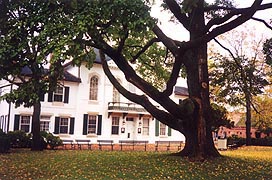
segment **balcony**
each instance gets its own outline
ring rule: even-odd
[[[108,110],[109,112],[113,112],[130,113],[148,113],[143,107],[137,104],[133,103],[114,102],[109,102],[108,105]]]

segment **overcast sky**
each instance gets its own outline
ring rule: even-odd
[[[169,19],[170,15],[165,12],[161,12],[160,8],[157,3],[152,10],[151,15],[158,18],[160,21],[159,25],[162,29],[165,34],[170,37],[181,41],[188,40],[189,36],[188,32],[184,29],[182,25],[169,22]],[[245,25],[248,27],[256,30],[259,34],[263,34],[268,37],[272,37],[272,30],[267,29],[263,24],[252,20]],[[272,10],[267,10],[263,11],[260,11],[253,16],[256,17],[261,18],[269,22],[271,18],[272,20]],[[234,0],[238,7],[247,7],[251,5],[254,1],[255,0]],[[272,0],[264,0],[263,4],[264,3],[271,3],[272,1]],[[208,0],[208,2],[213,2],[213,0]],[[242,27],[239,28],[243,28],[243,25]],[[162,0],[157,0],[160,1]]]

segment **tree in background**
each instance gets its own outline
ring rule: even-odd
[[[28,0],[22,1],[10,0],[12,1],[4,0],[0,2],[0,38],[0,80],[4,79],[17,87],[9,93],[4,95],[2,99],[15,103],[16,107],[23,105],[26,107],[33,107],[32,124],[33,143],[31,149],[34,150],[42,150],[40,131],[40,125],[41,99],[45,93],[54,91],[58,84],[58,80],[62,79],[63,74],[62,63],[72,55],[76,64],[80,61],[92,56],[86,53],[83,55],[82,53],[84,49],[80,46],[74,44],[72,40],[70,24],[64,18],[64,7],[60,2],[56,3],[49,1],[42,1]],[[50,63],[49,69],[45,69]],[[48,57],[51,53],[51,58]]]
[[[246,111],[246,144],[249,145],[251,144],[251,124],[252,118],[251,112],[254,107],[253,98],[260,94],[264,93],[264,87],[269,84],[268,77],[270,70],[264,59],[263,54],[261,50],[262,42],[261,40],[256,41],[251,39],[256,37],[256,35],[252,33],[243,31],[244,32],[233,31],[223,36],[221,44],[217,39],[216,42],[223,48],[228,51],[228,55],[222,55],[218,53],[213,54],[211,58],[213,60],[210,71],[211,77],[211,85],[213,86],[212,91],[215,95],[218,101],[229,104],[232,106],[240,106],[245,107]],[[227,37],[233,37],[229,41]]]
[[[172,14],[172,19],[183,26],[189,33],[191,39],[182,42],[171,38],[165,35],[163,31],[157,26],[155,20],[150,17],[150,9],[148,1],[143,2],[139,0],[133,1],[80,1],[74,6],[74,10],[69,13],[71,21],[78,27],[79,32],[83,34],[74,41],[97,48],[101,50],[101,55],[106,54],[112,59],[124,74],[127,80],[138,88],[143,91],[143,95],[134,94],[125,89],[116,79],[112,74],[105,60],[102,60],[103,69],[110,81],[121,94],[128,99],[143,106],[150,114],[163,123],[172,128],[184,134],[186,138],[186,143],[184,149],[178,154],[182,156],[188,156],[196,160],[202,160],[208,157],[213,157],[220,156],[214,145],[212,137],[212,128],[211,108],[209,96],[209,85],[207,55],[207,43],[219,35],[235,28],[251,19],[256,11],[272,8],[272,3],[262,4],[262,0],[255,0],[250,7],[240,8],[236,8],[228,1],[218,1],[214,4],[210,5],[203,0],[185,0],[181,1],[169,0],[164,0],[164,8]],[[183,67],[185,70],[188,84],[189,98],[177,104],[171,100],[170,96]],[[163,88],[158,88],[151,82],[149,78],[135,71],[129,62],[131,62],[148,67],[143,72],[154,73],[158,70],[164,78]],[[160,66],[168,64],[167,69],[165,69]],[[153,104],[150,99],[154,100],[157,104]],[[163,108],[158,108],[158,103]]]
[[[264,95],[254,98],[254,105],[256,109],[257,110],[252,111],[252,125],[257,128],[261,132],[268,134],[272,133],[272,112],[271,110],[272,106],[272,102],[271,93],[269,97],[269,95]]]

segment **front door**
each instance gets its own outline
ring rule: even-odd
[[[127,139],[129,139],[134,140],[135,138],[135,123],[134,118],[129,117],[126,119],[127,131]]]

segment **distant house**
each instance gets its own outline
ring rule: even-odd
[[[225,127],[220,127],[218,132],[218,136],[223,137],[229,137],[235,135],[242,138],[246,138],[246,128],[245,124],[241,123],[241,117],[242,117],[244,113],[234,111],[229,113],[229,117],[233,122],[234,120],[235,125],[234,127],[230,129]],[[268,134],[260,133],[257,128],[253,127],[251,127],[251,137],[253,138],[269,136],[272,136],[272,134]]]
[[[99,57],[98,56],[93,66],[90,70],[84,66],[78,67],[74,67],[69,63],[64,66],[65,70],[64,77],[60,84],[54,92],[45,95],[42,102],[40,121],[40,126],[41,130],[51,132],[59,136],[63,139],[91,139],[92,142],[102,139],[112,140],[117,143],[120,140],[148,140],[151,144],[158,140],[174,140],[185,141],[185,137],[180,133],[170,128],[156,120],[141,106],[130,101],[123,97],[113,86],[105,75],[102,68]],[[5,101],[0,101],[0,128],[5,132],[9,131],[22,130],[28,133],[31,132],[32,108],[26,108],[22,106],[15,108],[14,104],[9,104]],[[122,85],[132,92],[141,93],[141,91],[125,80],[123,73],[119,70],[113,62],[109,60],[108,62],[111,70],[114,75]],[[177,85],[174,89],[173,93],[171,97],[177,103],[188,96],[187,88],[181,87]],[[0,83],[0,93],[4,94],[11,91],[16,86],[9,86],[3,87],[6,83],[3,79]]]

